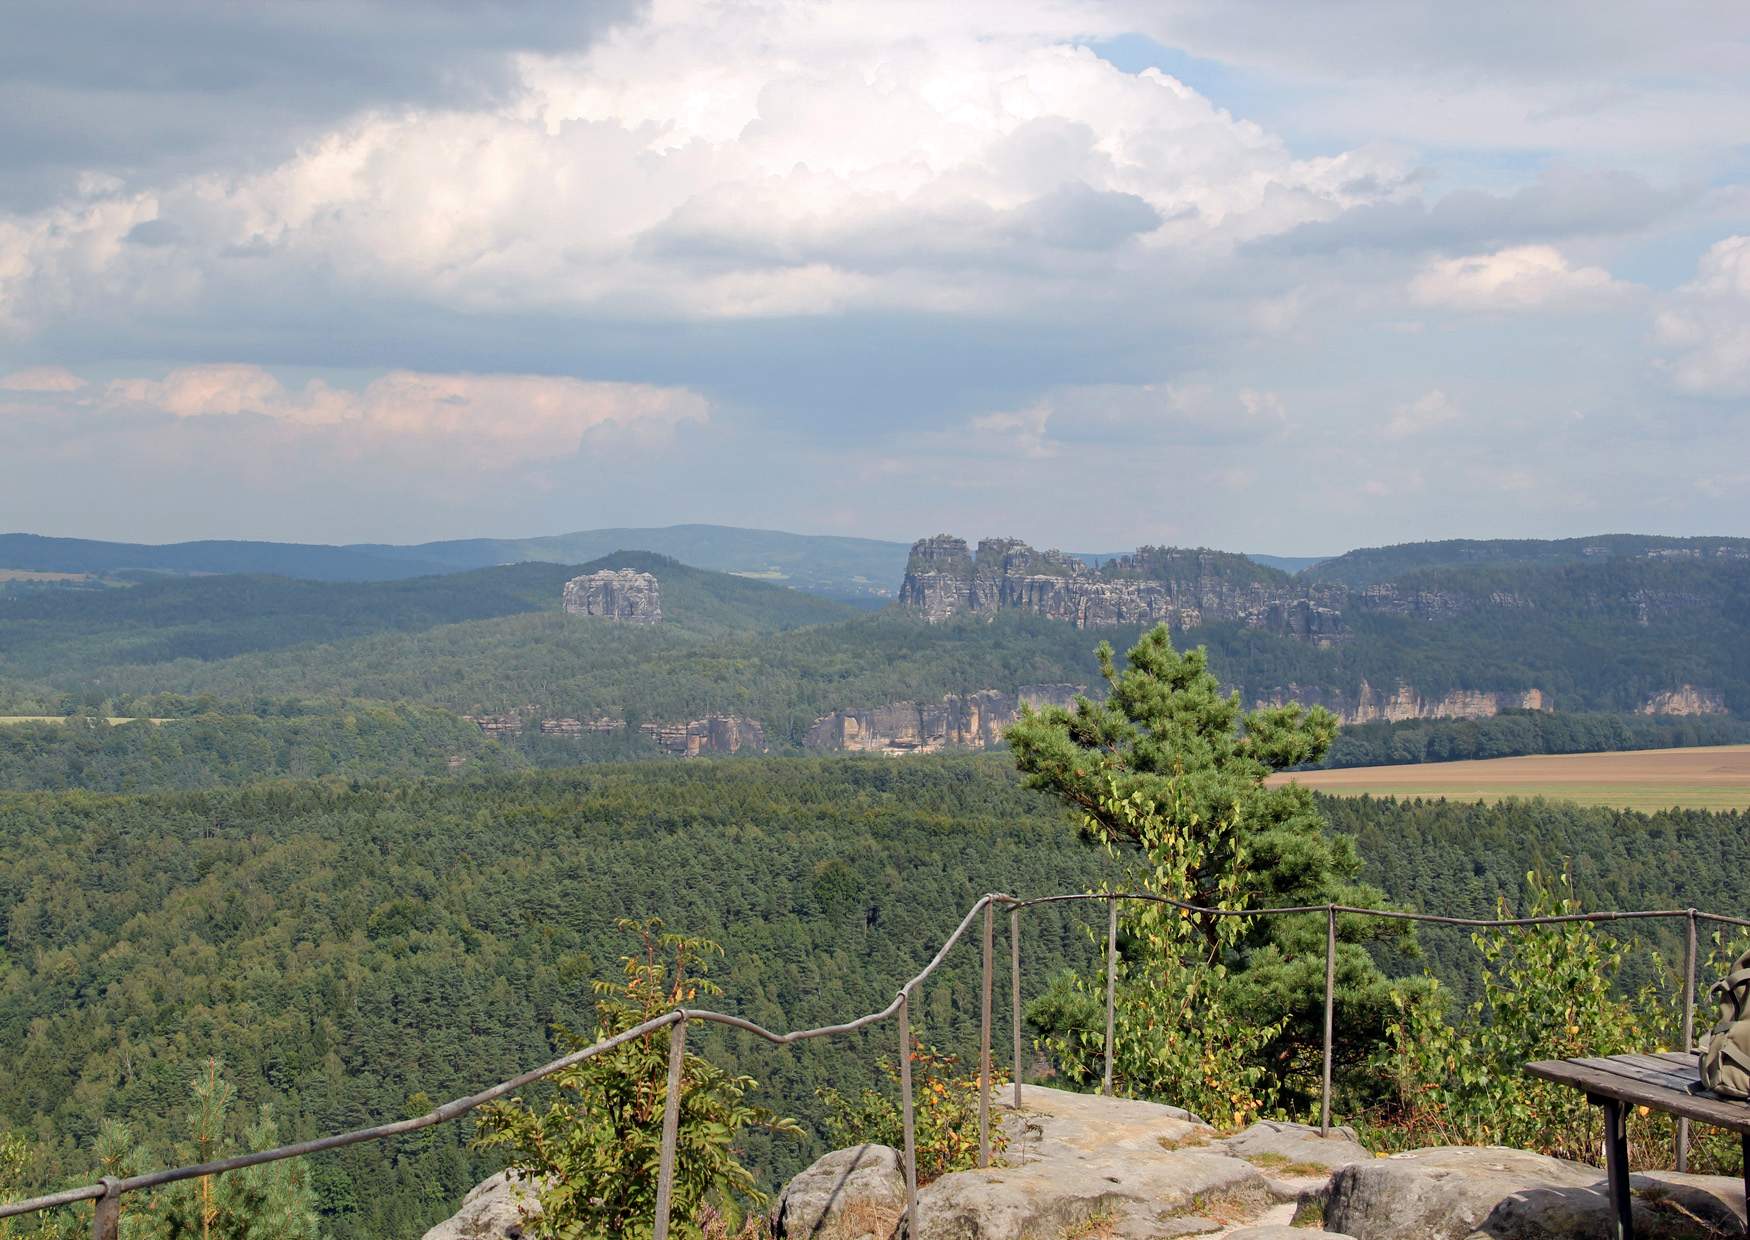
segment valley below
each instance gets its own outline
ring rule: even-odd
[[[1095,848],[1063,805],[1022,784],[1007,737],[1023,714],[1106,697],[1097,645],[1125,652],[1155,622],[1192,647],[1243,707],[1323,706],[1342,723],[1324,769],[1284,776],[1316,792],[1327,838],[1365,859],[1359,880],[1404,907],[1475,916],[1524,903],[1527,870],[1569,865],[1576,899],[1593,906],[1733,907],[1732,861],[1749,843],[1750,566],[1732,540],[1579,540],[1575,546],[1372,548],[1291,573],[1224,552],[1150,548],[1093,563],[1005,538],[968,545],[940,536],[920,541],[869,598],[791,588],[757,566],[785,550],[741,539],[729,572],[630,547],[578,562],[459,563],[495,551],[448,546],[442,573],[381,548],[298,552],[342,580],[264,572],[292,553],[207,547],[192,562],[252,571],[136,572],[152,555],[81,546],[76,563],[42,546],[0,599],[0,1051],[16,1069],[0,1082],[0,1129],[31,1134],[34,1183],[68,1183],[89,1172],[100,1118],[129,1121],[161,1162],[180,1156],[166,1126],[186,1109],[190,1073],[215,1055],[250,1110],[269,1102],[285,1135],[303,1137],[406,1114],[543,1062],[593,1018],[590,983],[612,973],[628,942],[619,919],[651,917],[722,943],[722,1009],[782,1030],[881,1008],[984,891],[1059,895],[1137,879],[1134,852]],[[312,1161],[310,1179],[330,1235],[375,1240],[417,1237],[498,1164],[452,1125],[404,1142],[356,1147]],[[755,1077],[759,1102],[802,1122],[801,1135],[750,1133],[745,1154],[770,1189],[829,1146],[825,1089],[883,1089],[881,1039],[775,1049],[721,1028],[699,1034],[712,1060]],[[1029,923],[1023,987],[1031,1005],[1067,970],[1099,967],[1100,911],[1048,905]],[[962,1064],[976,1053],[978,966],[966,949],[916,996],[915,1028]],[[1365,950],[1396,978],[1431,971],[1455,997],[1477,996],[1479,959],[1468,938],[1432,927],[1416,948],[1381,940]],[[1623,983],[1669,985],[1675,929],[1637,925]],[[802,545],[784,579],[828,570]]]

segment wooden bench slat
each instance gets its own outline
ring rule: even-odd
[[[1699,1060],[1696,1055],[1679,1052],[1667,1053],[1639,1053],[1613,1057],[1614,1058],[1668,1072],[1675,1072],[1685,1075],[1690,1079],[1699,1079]]]
[[[1699,1073],[1699,1067],[1700,1055],[1698,1051],[1670,1051],[1653,1054],[1651,1058],[1676,1065],[1685,1066]]]
[[[1624,1061],[1625,1057],[1578,1059],[1570,1061],[1581,1066],[1619,1075],[1679,1093],[1688,1094],[1690,1084],[1698,1079],[1694,1073],[1676,1073],[1662,1067],[1647,1067],[1640,1064]]]
[[[1650,1107],[1750,1135],[1750,1106],[1678,1090],[1640,1080],[1621,1072],[1568,1061],[1539,1061],[1525,1065],[1526,1072],[1533,1076],[1578,1088],[1595,1097],[1607,1097]]]

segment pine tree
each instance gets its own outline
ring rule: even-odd
[[[1202,648],[1177,652],[1165,624],[1144,634],[1118,669],[1109,643],[1096,651],[1108,691],[1104,700],[1079,698],[1074,709],[1025,710],[1006,737],[1027,785],[1052,793],[1073,808],[1091,837],[1138,864],[1136,879],[1152,889],[1209,908],[1336,904],[1370,907],[1382,903],[1383,894],[1359,881],[1362,862],[1351,838],[1328,834],[1313,794],[1295,785],[1266,786],[1268,775],[1320,759],[1336,734],[1337,719],[1326,709],[1293,704],[1243,711],[1238,693],[1223,695]],[[1254,1027],[1278,1030],[1261,1054],[1275,1078],[1274,1095],[1292,1109],[1305,1104],[1316,1084],[1322,1037],[1325,917],[1316,914],[1250,919],[1240,935],[1224,934],[1218,916],[1192,914],[1191,921],[1227,971],[1226,1002]],[[1391,986],[1362,944],[1369,938],[1405,936],[1398,923],[1340,917],[1337,1001],[1338,1043],[1348,1064],[1358,1064],[1381,1039],[1391,1010]],[[1131,951],[1160,935],[1124,934]],[[1173,841],[1174,856],[1155,856],[1164,841]],[[1155,872],[1162,863],[1181,868],[1169,877]]]

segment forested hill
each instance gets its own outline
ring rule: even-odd
[[[901,611],[872,614],[790,590],[632,555],[596,563],[654,568],[663,588],[663,624],[625,626],[560,611],[560,586],[576,568],[535,564],[390,583],[310,583],[258,577],[158,582],[116,591],[33,594],[0,600],[0,714],[60,714],[79,706],[120,715],[159,714],[140,700],[162,692],[211,696],[221,703],[350,698],[424,703],[464,715],[522,710],[534,718],[616,718],[635,723],[735,716],[757,720],[774,749],[799,748],[817,721],[830,712],[943,702],[944,696],[1041,684],[1092,685],[1098,676],[1091,649],[1103,637],[1123,650],[1139,629],[1083,630],[1047,617],[1012,612],[929,625]],[[1404,690],[1411,706],[1480,700],[1513,707],[1532,688],[1558,713],[1632,714],[1651,708],[1744,712],[1750,697],[1750,569],[1731,564],[1631,560],[1534,570],[1517,578],[1516,605],[1457,607],[1429,616],[1363,611],[1341,640],[1324,645],[1227,621],[1181,632],[1179,642],[1207,644],[1213,669],[1249,701],[1279,697],[1355,710],[1364,683],[1378,701]],[[1471,578],[1472,597],[1488,600],[1495,569],[1427,570]]]
[[[853,617],[861,613],[847,605],[761,582],[691,568],[647,552],[620,552],[580,566],[528,563],[463,573],[379,582],[317,582],[280,577],[233,575],[155,580],[131,587],[96,591],[46,591],[0,596],[0,675],[15,680],[54,678],[72,670],[222,660],[249,653],[349,641],[386,633],[412,634],[458,623],[537,613],[559,613],[564,583],[573,576],[613,567],[660,573],[665,627],[675,633],[697,638],[775,631]]]
[[[1358,549],[1311,565],[1299,574],[1304,580],[1335,583],[1358,589],[1427,569],[1476,568],[1506,569],[1601,563],[1617,559],[1667,559],[1697,561],[1750,561],[1750,539],[1719,537],[1687,538],[1616,534],[1561,540],[1504,539],[1496,540],[1447,540]]]
[[[407,545],[385,544],[331,545],[218,540],[152,545],[52,537],[20,533],[0,534],[0,569],[126,579],[159,574],[271,574],[323,581],[373,581],[465,571],[530,561],[578,565],[629,547],[664,554],[691,566],[762,579],[830,597],[879,603],[895,591],[906,559],[906,544],[862,538],[802,534],[701,524],[646,528],[610,528],[528,538],[472,538]]]

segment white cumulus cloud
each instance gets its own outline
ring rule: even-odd
[[[22,369],[0,376],[0,391],[44,393],[62,393],[75,391],[85,386],[86,381],[65,368],[54,366],[42,366]]]
[[[1700,395],[1721,396],[1750,395],[1750,236],[1734,235],[1715,243],[1700,259],[1696,276],[1670,296],[1655,314],[1657,340],[1671,353],[1663,361],[1670,378],[1677,388]]]
[[[221,293],[279,282],[408,297],[482,311],[582,310],[623,315],[715,319],[827,314],[857,308],[959,311],[1011,305],[1019,288],[1136,277],[1123,256],[1139,249],[1204,253],[1409,192],[1409,170],[1398,153],[1368,148],[1297,159],[1281,139],[1156,69],[1129,74],[1093,53],[1084,40],[1123,31],[1121,12],[1036,0],[994,6],[665,0],[581,52],[516,58],[517,87],[499,107],[390,109],[357,115],[266,172],[211,172],[140,189],[94,180],[84,198],[0,220],[0,327],[22,336],[95,303],[147,313],[197,313]]]
[[[1550,245],[1526,245],[1502,249],[1495,252],[1429,261],[1410,283],[1410,295],[1418,304],[1470,311],[1526,311],[1549,307],[1578,308],[1619,298],[1628,288],[1600,267],[1572,266],[1559,249]]]
[[[437,461],[462,469],[503,469],[575,454],[590,436],[605,434],[647,442],[664,440],[682,425],[706,422],[710,412],[706,399],[686,389],[533,375],[389,372],[359,387],[337,386],[317,377],[293,388],[263,368],[245,363],[180,367],[158,378],[129,377],[95,387],[66,372],[58,372],[74,384],[19,386],[12,411],[81,415],[94,431],[153,416],[181,421],[237,420],[259,424],[266,443],[298,441],[336,458],[382,457],[421,465]]]

